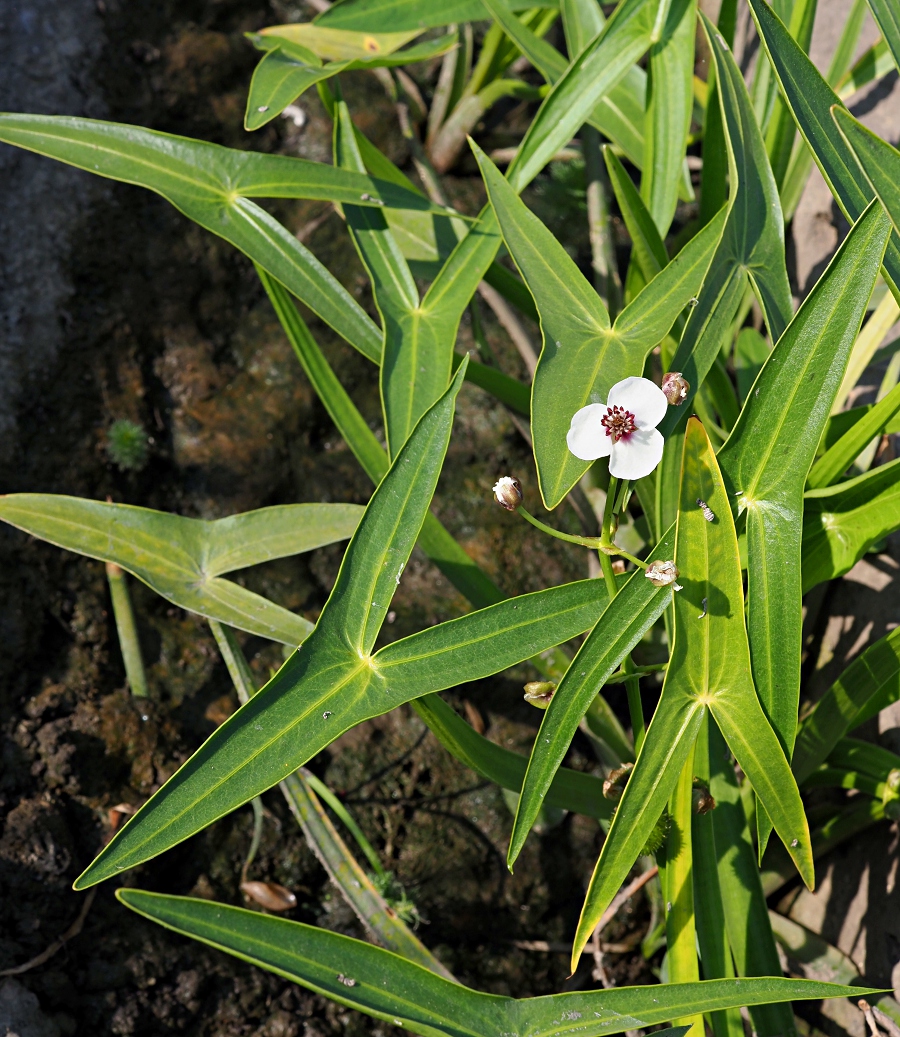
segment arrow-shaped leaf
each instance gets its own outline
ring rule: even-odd
[[[212,521],[199,520],[138,507],[49,494],[13,494],[0,497],[0,518],[34,536],[89,557],[118,564],[167,599],[187,610],[296,647],[310,633],[313,624],[220,575],[228,572],[313,549],[352,536],[364,509],[358,505],[310,504],[276,506]]]
[[[726,491],[710,443],[699,420],[691,418],[685,435],[678,519],[676,559],[683,588],[675,597],[675,629],[673,646],[662,695],[612,823],[591,880],[574,942],[573,965],[636,859],[673,790],[699,730],[706,708],[711,712],[762,803],[770,811],[779,834],[808,885],[813,883],[813,871],[808,829],[799,793],[781,748],[759,705],[753,686],[743,611],[743,590],[737,537]],[[698,498],[706,502],[714,519],[710,521],[697,504]]]
[[[390,952],[334,932],[240,908],[192,898],[170,896],[133,889],[119,889],[118,900],[144,917],[274,972],[349,1007],[427,1037],[495,1037],[499,1034],[518,1034],[522,1037],[553,1037],[570,1034],[582,1037],[602,1037],[622,1031],[623,1026],[638,1028],[653,1025],[690,1012],[706,1012],[745,1005],[842,996],[870,996],[876,991],[827,983],[779,978],[732,980],[581,991],[523,999],[487,994],[456,984]],[[685,1030],[662,1030],[659,1037],[684,1037]]]
[[[801,552],[804,485],[880,268],[890,224],[875,204],[855,226],[769,356],[754,385],[731,436],[719,454],[732,500],[747,515],[748,621],[754,678],[763,706],[789,757],[792,751],[799,703],[801,642]]]

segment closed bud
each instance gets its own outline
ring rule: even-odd
[[[603,796],[608,800],[616,802],[622,797],[629,777],[634,765],[631,763],[627,763],[609,773],[603,784]]]
[[[716,802],[705,782],[698,778],[694,778],[692,788],[692,812],[697,815],[702,815],[708,813],[716,807]]]
[[[493,492],[498,503],[507,510],[514,511],[522,504],[523,496],[520,482],[515,477],[503,476],[493,485]]]
[[[240,885],[241,892],[264,908],[270,911],[280,912],[289,910],[297,906],[297,900],[295,894],[280,884],[272,882],[254,881],[243,881]]]
[[[552,682],[546,681],[532,681],[524,685],[524,697],[526,701],[540,709],[547,709],[554,693],[556,689],[556,685]]]
[[[679,406],[684,403],[690,389],[690,384],[683,376],[681,372],[668,372],[662,377],[661,388],[670,406]]]
[[[657,586],[662,587],[674,584],[676,590],[681,588],[676,582],[679,572],[673,560],[658,560],[651,563],[645,572],[645,577],[647,578]]]

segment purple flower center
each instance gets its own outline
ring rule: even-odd
[[[606,431],[606,435],[611,437],[614,443],[634,432],[637,428],[634,414],[618,406],[608,407],[606,415],[600,420]]]

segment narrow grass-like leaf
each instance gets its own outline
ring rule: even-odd
[[[285,332],[316,392],[343,437],[372,482],[378,485],[389,467],[387,454],[338,380],[283,287],[259,268],[258,273]],[[420,546],[454,585],[478,608],[503,600],[505,595],[454,540],[433,514],[428,513],[420,537]]]
[[[691,387],[686,401],[688,405],[706,377],[729,334],[742,299],[748,273],[761,305],[772,340],[778,339],[792,316],[791,296],[784,259],[784,233],[781,207],[764,144],[741,73],[717,29],[700,13],[716,64],[717,89],[724,124],[728,155],[730,190],[728,217],[718,246],[670,367],[683,372]],[[688,411],[688,406],[671,410],[659,429],[667,437]]]
[[[251,81],[243,127],[249,131],[258,129],[278,116],[286,106],[297,99],[310,87],[344,71],[400,66],[428,60],[441,55],[457,45],[457,34],[452,32],[404,50],[378,54],[355,60],[351,58],[323,63],[313,52],[278,35],[249,34],[256,47],[267,52],[254,71]],[[373,40],[372,36],[366,35],[366,39]]]
[[[301,827],[308,843],[322,865],[374,939],[391,951],[449,980],[454,977],[425,946],[389,905],[351,853],[329,818],[317,796],[304,777],[303,772],[299,771],[287,776],[279,785],[292,813]]]
[[[425,0],[344,0],[317,17],[315,25],[369,32],[374,31],[383,32],[430,28],[470,21],[479,21],[485,19],[485,8],[481,0],[443,0],[439,5]],[[523,11],[534,8],[534,0],[503,0],[504,6],[511,11]],[[542,6],[548,8],[558,7],[556,0],[547,0]]]
[[[209,522],[127,505],[49,494],[13,494],[0,497],[0,518],[26,532],[68,550],[120,566],[176,605],[247,631],[295,646],[307,637],[313,624],[231,581],[222,579],[221,574],[312,549],[351,537],[364,510],[358,505],[314,504],[280,505]]]
[[[808,489],[815,489],[832,484],[850,467],[854,460],[871,441],[874,437],[882,434],[884,430],[900,411],[900,384],[876,404],[839,439],[815,464],[811,470],[807,479]]]
[[[693,111],[693,75],[697,4],[692,0],[672,0],[668,5],[660,39],[654,42],[649,51],[645,160],[641,185],[641,195],[653,217],[660,235],[664,237],[668,231],[677,204],[679,184]]]
[[[696,920],[696,932],[703,979],[733,978],[735,972],[726,925],[722,891],[718,869],[718,856],[712,813],[709,811],[692,816],[693,868],[693,895]],[[709,727],[711,722],[707,714],[700,728],[695,748],[693,769],[697,777],[709,785],[710,777]],[[711,1021],[715,1037],[743,1037],[743,1024],[738,1010],[713,1014]]]
[[[545,800],[547,792],[585,713],[609,676],[671,602],[671,589],[655,587],[638,569],[603,612],[558,686],[544,715],[532,749],[510,840],[507,860],[511,868],[517,858]],[[673,537],[671,529],[657,546],[650,558],[669,559],[673,552]]]
[[[835,199],[850,222],[855,224],[874,196],[872,189],[841,134],[831,112],[834,106],[842,107],[838,97],[807,56],[792,38],[783,23],[764,0],[748,0],[761,39],[777,76],[780,87],[802,135]],[[896,298],[900,296],[900,239],[895,232],[891,237],[884,258],[884,265],[889,285]]]
[[[312,51],[317,57],[330,61],[362,61],[387,57],[424,31],[418,27],[404,30],[374,31],[370,29],[358,31],[306,22],[295,23],[270,26],[259,30],[259,36],[282,39]]]
[[[895,67],[900,71],[900,10],[894,0],[868,0],[868,4],[875,21],[893,58]]]
[[[802,549],[802,585],[804,593],[818,583],[840,576],[849,571],[870,547],[900,527],[900,460],[896,460],[857,477],[827,488],[811,491],[804,498]]]
[[[510,183],[518,193],[534,178],[560,148],[567,143],[603,97],[627,74],[628,70],[650,46],[657,4],[655,0],[623,0],[598,36],[576,58],[553,87],[530,125],[507,175]]]
[[[873,205],[855,226],[767,359],[720,458],[733,502],[746,516],[748,564],[748,621],[754,678],[763,706],[789,757],[793,748],[799,700],[801,640],[801,552],[803,504],[802,490],[878,274],[890,225],[879,208]]]
[[[652,217],[626,170],[611,148],[605,147],[603,151],[609,177],[632,243],[632,252],[645,282],[649,282],[668,262],[666,248]]]
[[[543,347],[532,390],[532,432],[540,489],[547,508],[555,508],[591,464],[572,456],[565,441],[572,414],[590,401],[605,400],[611,386],[628,376],[642,373],[645,356],[664,337],[703,281],[723,226],[724,213],[696,236],[620,314],[612,327],[602,301],[555,236],[526,207],[487,157],[474,147],[507,247],[534,296],[541,321]]]
[[[613,820],[590,883],[573,947],[573,965],[638,855],[676,784],[708,707],[758,796],[771,812],[779,834],[809,886],[813,881],[813,871],[808,829],[799,793],[776,737],[765,718],[753,688],[749,650],[743,616],[743,591],[737,537],[725,488],[710,443],[700,422],[692,417],[686,428],[678,518],[676,560],[683,589],[676,594],[674,643],[662,695]],[[698,498],[706,502],[714,517],[710,522],[697,504]]]
[[[718,878],[729,946],[737,973],[741,977],[781,974],[781,965],[766,905],[766,891],[762,884],[757,859],[731,753],[717,726],[711,721],[709,727],[709,751],[710,791],[718,805],[709,815],[715,838]],[[797,1034],[791,1005],[768,1005],[750,1008],[754,1028],[761,1037],[783,1037]],[[781,852],[791,875],[796,874],[792,863],[780,843],[771,843],[769,849]]]
[[[644,165],[644,133],[643,129],[646,88],[646,73],[637,65],[633,65],[619,82],[614,85],[586,118],[586,122],[595,128],[621,149],[624,155],[639,169]],[[565,58],[552,44],[536,35],[507,9],[501,0],[485,0],[485,6],[523,53],[551,85],[556,83],[565,72],[568,64]],[[594,6],[602,19],[599,4]],[[585,44],[597,33],[591,32]],[[580,47],[569,52],[577,53]]]
[[[599,1037],[620,1032],[623,1026],[639,1028],[662,1022],[688,1011],[703,1012],[746,1004],[843,996],[868,996],[876,991],[811,981],[774,978],[745,981],[723,980],[693,984],[658,985],[572,992],[518,1000],[479,992],[450,982],[387,951],[343,935],[293,921],[199,899],[163,895],[134,889],[117,890],[118,900],[145,917],[274,972],[343,1004],[426,1037],[490,1037],[511,1032],[527,1037],[575,1034],[585,1037]],[[668,1037],[685,1037],[683,1032],[661,1031]]]
[[[900,153],[888,143],[875,135],[850,115],[843,107],[835,106],[831,113],[841,133],[858,162],[869,183],[890,217],[895,229],[900,227]]]
[[[412,700],[411,704],[444,748],[456,758],[474,771],[503,788],[520,793],[528,762],[527,757],[498,745],[478,733],[436,694]],[[574,812],[608,821],[613,806],[602,795],[603,780],[593,775],[561,767],[557,772],[545,798],[545,805]]]

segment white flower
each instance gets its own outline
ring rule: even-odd
[[[615,384],[610,390],[606,404],[591,404],[577,411],[573,417],[567,437],[568,449],[581,460],[593,460],[609,455],[609,474],[618,479],[636,480],[650,474],[662,460],[664,438],[655,428],[667,413],[668,401],[661,389],[649,380],[641,377],[629,377]]]

